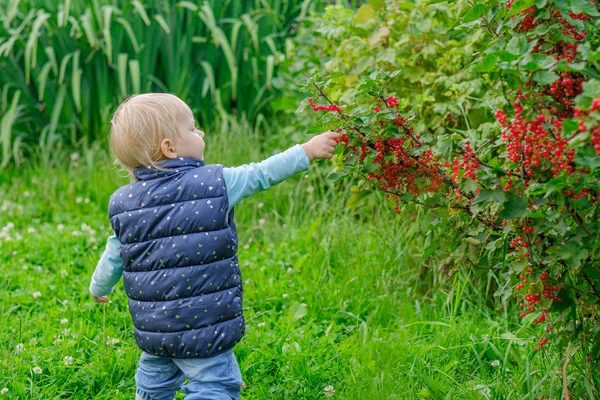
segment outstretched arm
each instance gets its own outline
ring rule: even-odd
[[[335,132],[326,132],[314,137],[309,141],[301,145],[296,145],[283,152],[268,158],[260,163],[252,163],[236,167],[222,169],[229,199],[229,209],[244,199],[254,194],[268,189],[280,183],[299,172],[307,170],[312,159],[332,158],[336,143],[334,139],[339,135]]]

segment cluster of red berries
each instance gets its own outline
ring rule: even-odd
[[[389,96],[385,101],[388,106],[397,108],[399,104],[398,99],[394,96]]]
[[[562,26],[562,32],[564,35],[573,37],[575,40],[579,41],[583,40],[586,36],[587,32],[584,30],[581,32],[577,32],[574,26],[567,22],[562,16],[559,10],[555,9],[552,14],[553,17],[559,21]],[[582,13],[577,14],[570,12],[569,14],[572,19],[582,21],[586,21],[592,17],[588,16]]]
[[[396,117],[393,121],[396,125],[400,126],[404,126],[405,125],[407,121],[404,119],[400,113],[397,113]],[[409,128],[411,136],[413,133],[412,128]],[[418,137],[417,139],[419,139]]]
[[[573,99],[583,91],[582,86],[586,79],[584,76],[576,76],[575,74],[568,72],[563,72],[560,76],[560,78],[551,84],[548,89],[544,93],[549,95],[554,99],[558,106],[562,107],[562,112],[558,113],[558,117],[569,118],[573,113],[574,104]]]
[[[515,164],[515,169],[508,171],[509,178],[503,190],[510,191],[514,182],[509,176],[522,177],[525,187],[529,186],[529,180],[534,179],[541,172],[548,170],[556,177],[565,171],[569,174],[576,172],[574,163],[575,151],[569,148],[570,137],[562,137],[562,120],[573,117],[574,109],[574,98],[582,92],[582,85],[586,78],[577,73],[563,72],[558,80],[549,85],[541,85],[541,92],[554,100],[554,104],[539,103],[539,93],[532,92],[525,96],[519,89],[513,106],[515,117],[510,119],[503,110],[497,110],[495,117],[504,129],[502,135],[503,140],[506,144],[508,159]],[[538,37],[533,52],[542,52],[553,57],[557,60],[565,59],[570,62],[574,61],[577,54],[577,45],[585,36],[585,31],[579,32],[563,17],[557,8],[550,13],[550,22],[559,21],[563,35],[568,38],[560,41],[553,40],[551,45],[542,37]],[[528,32],[545,20],[542,12],[537,17],[535,6],[521,12],[515,29],[520,32]],[[532,103],[537,103],[535,109],[540,110],[532,120],[524,115],[525,103],[530,110]],[[575,192],[569,192],[570,197],[578,199],[594,193],[585,188]],[[592,128],[592,143],[600,156],[600,131],[598,135]],[[584,14],[573,14],[569,16],[575,20],[586,21],[589,17]],[[531,88],[538,84],[530,80],[523,87]],[[511,8],[513,4],[513,0],[507,2],[507,8]],[[585,124],[581,123],[580,132],[585,130]],[[456,161],[452,177],[456,176]]]
[[[562,300],[561,299],[553,293],[556,292],[560,291],[562,288],[562,286],[552,286],[544,284],[543,287],[543,296],[550,300],[558,302]]]
[[[524,302],[520,302],[520,307],[525,309],[519,315],[522,319],[529,313],[534,313],[539,309],[539,314],[532,324],[534,325],[538,325],[542,323],[547,323],[548,313],[548,307],[542,306],[542,296],[553,302],[559,302],[562,300],[553,293],[562,289],[562,286],[551,286],[546,284],[548,277],[548,272],[544,270],[538,279],[543,282],[543,290],[542,294],[536,293],[529,293],[523,296]],[[528,282],[527,276],[533,272],[530,267],[525,273],[520,275],[521,282],[517,285],[516,289],[519,290],[523,289]],[[543,338],[537,343],[539,344],[538,351],[548,342],[548,338]],[[551,332],[551,327],[547,325],[546,330],[547,332]],[[532,284],[530,290],[536,286]]]
[[[342,111],[342,108],[334,103],[335,104],[327,105],[319,105],[315,104],[312,98],[309,98],[309,103],[315,112],[322,111],[334,112],[338,111]]]
[[[475,155],[472,149],[469,141],[467,141],[464,147],[464,151],[460,159],[456,156],[453,161],[452,172],[451,177],[454,183],[458,183],[458,179],[460,171],[464,170],[463,178],[468,179],[476,180],[476,170],[481,166]]]
[[[395,138],[376,139],[375,148],[376,155],[372,163],[380,164],[379,168],[368,174],[367,180],[377,180],[382,190],[393,192],[407,192],[415,196],[421,193],[438,191],[443,182],[443,178],[438,171],[440,163],[436,160],[432,151],[428,149],[420,156],[416,156],[409,153],[410,149],[417,145],[405,137]]]
[[[597,155],[600,157],[600,129],[596,127],[592,127],[592,138],[591,140]]]
[[[529,32],[539,25],[540,21],[536,21],[535,16],[535,7],[531,7],[519,13],[523,18],[516,26],[518,33]]]
[[[507,158],[517,166],[514,170],[514,175],[519,176],[522,168],[525,173],[525,186],[528,186],[528,180],[534,176],[536,167],[543,171],[550,169],[554,176],[558,176],[564,171],[570,174],[574,172],[573,161],[576,152],[568,147],[568,139],[562,137],[562,120],[539,113],[534,120],[530,121],[525,120],[523,114],[524,106],[517,100],[513,105],[515,116],[509,123],[503,110],[496,111],[496,117],[498,121],[505,128],[502,133],[502,139],[506,143],[507,153]]]

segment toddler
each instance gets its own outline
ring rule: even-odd
[[[110,196],[108,212],[114,235],[108,238],[106,248],[93,274],[89,290],[96,301],[105,302],[122,275],[134,328],[134,337],[142,352],[135,378],[137,399],[151,400],[173,399],[178,389],[182,389],[188,400],[238,399],[242,382],[239,367],[232,349],[243,338],[245,327],[242,303],[242,281],[237,257],[238,241],[234,219],[234,206],[246,197],[274,186],[297,173],[308,169],[310,160],[332,157],[336,144],[337,132],[326,132],[261,162],[230,168],[219,165],[206,165],[204,161],[205,134],[196,128],[192,110],[174,95],[153,93],[133,96],[120,105],[113,115],[110,142],[111,151],[118,162],[131,176],[133,182],[118,189]]]

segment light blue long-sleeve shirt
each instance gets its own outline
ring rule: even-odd
[[[287,150],[258,163],[253,163],[231,168],[223,168],[223,178],[225,182],[229,204],[229,210],[242,200],[254,194],[270,188],[278,184],[299,172],[307,170],[309,166],[308,156],[301,145],[296,145]],[[110,294],[122,276],[123,270],[120,254],[120,240],[113,234],[108,238],[106,247],[97,265],[91,280],[89,289],[91,294],[98,297]]]

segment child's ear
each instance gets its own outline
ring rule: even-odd
[[[161,152],[165,158],[169,159],[173,159],[177,158],[177,154],[174,141],[169,140],[171,139],[166,138],[162,140],[160,144],[160,148]]]

